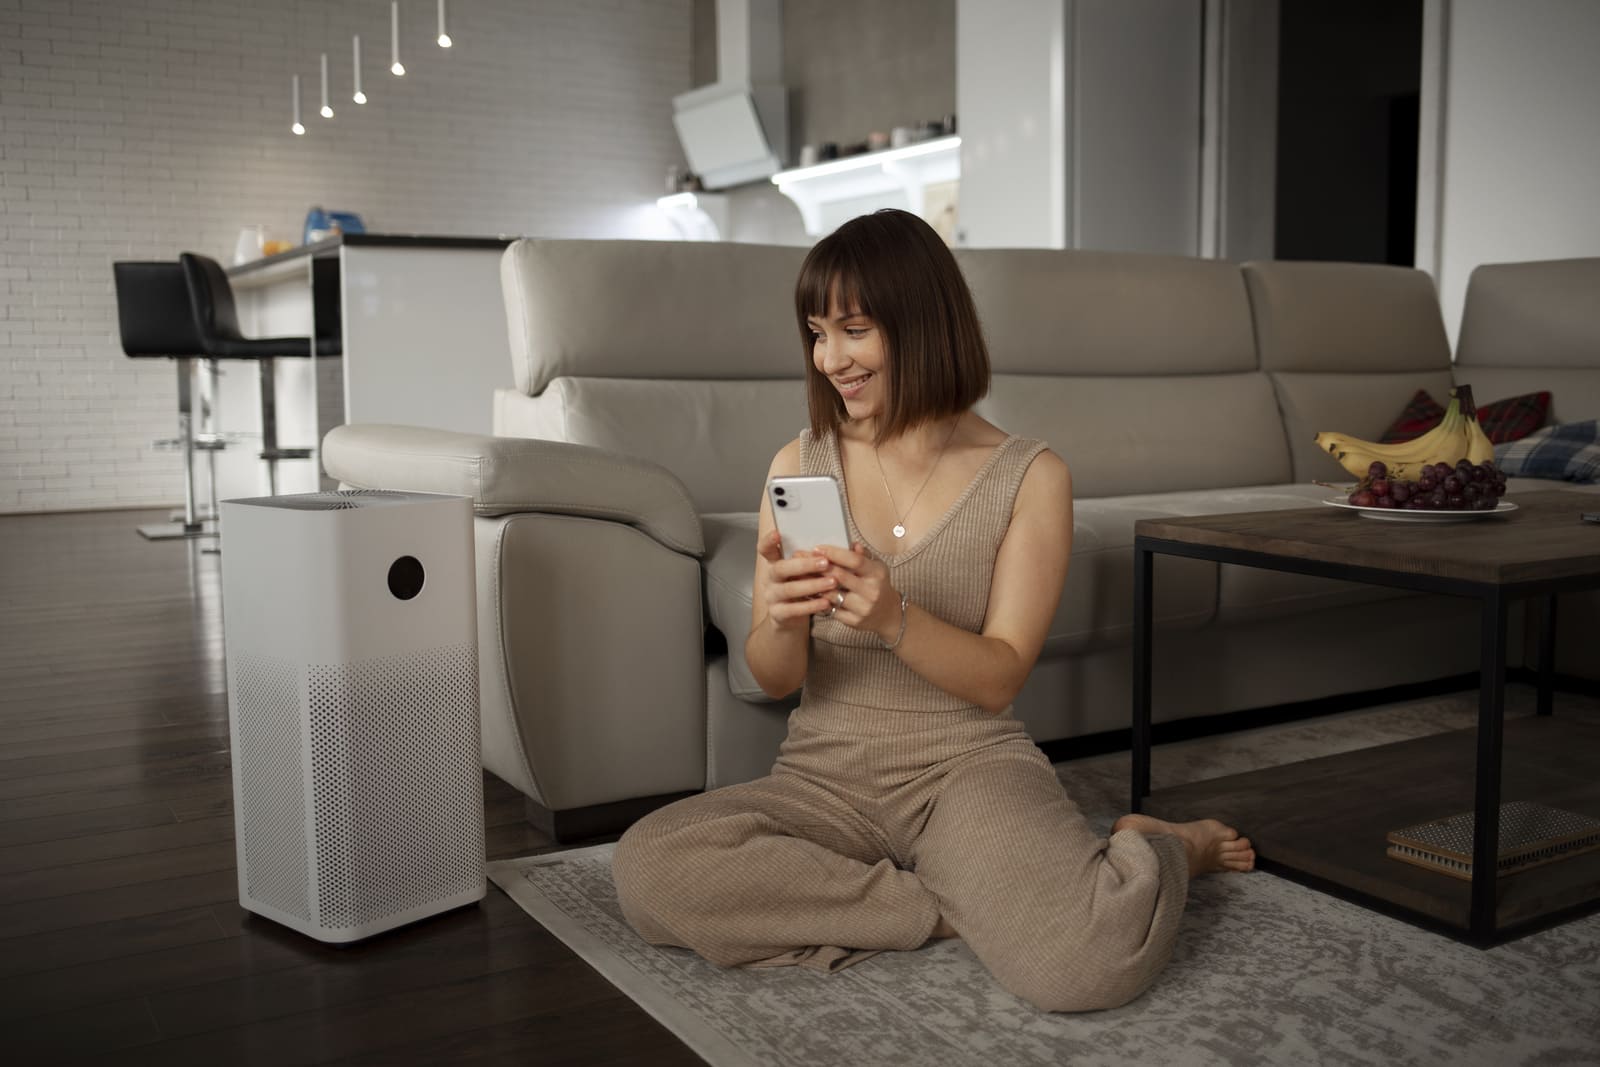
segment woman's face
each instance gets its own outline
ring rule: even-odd
[[[812,357],[815,368],[827,378],[843,399],[847,414],[854,421],[877,414],[882,410],[886,356],[881,329],[870,317],[856,310],[842,308],[831,302],[825,317],[812,316],[806,320],[814,338]]]

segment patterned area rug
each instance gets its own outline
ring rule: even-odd
[[[648,947],[622,921],[610,875],[611,845],[491,864],[491,878],[533,916],[713,1065],[1041,1064],[1356,1063],[1407,1064],[1594,1064],[1600,1061],[1600,914],[1484,952],[1263,873],[1196,881],[1173,960],[1151,991],[1123,1009],[1086,1015],[1044,1014],[1000,989],[962,941],[936,941],[914,952],[885,953],[831,976],[803,969],[722,970],[687,951]],[[1156,753],[1156,788],[1473,724],[1476,695],[1460,695],[1160,747]],[[1125,753],[1057,765],[1064,783],[1102,833],[1125,804],[1129,759]],[[1562,695],[1556,711],[1600,722],[1600,701]],[[1531,713],[1531,691],[1515,686],[1508,694],[1508,715]]]

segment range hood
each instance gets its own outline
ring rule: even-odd
[[[673,121],[689,165],[706,189],[718,189],[767,178],[783,168],[788,151],[787,94],[780,81],[782,56],[781,0],[717,0],[718,81],[674,97]]]

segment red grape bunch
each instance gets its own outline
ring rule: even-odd
[[[1463,458],[1453,467],[1445,463],[1425,464],[1416,480],[1390,480],[1385,462],[1373,461],[1366,475],[1348,497],[1348,503],[1356,506],[1416,510],[1453,511],[1494,510],[1506,490],[1506,477],[1490,460],[1476,465]]]

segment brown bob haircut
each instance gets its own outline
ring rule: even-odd
[[[795,290],[796,313],[804,347],[810,421],[813,435],[836,431],[847,415],[842,397],[813,363],[814,335],[806,319],[826,317],[832,308],[869,316],[883,335],[886,360],[886,409],[878,422],[876,440],[880,442],[932,419],[964,413],[989,391],[990,361],[971,293],[955,259],[938,234],[918,216],[897,209],[884,209],[849,221],[814,246],[801,267]]]

